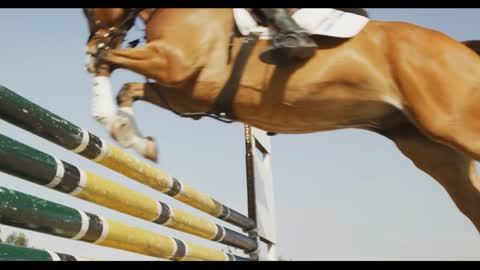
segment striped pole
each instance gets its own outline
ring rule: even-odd
[[[0,134],[0,171],[13,175],[36,184],[50,188],[127,214],[197,236],[231,246],[250,252],[257,249],[257,241],[244,235],[219,225],[209,220],[175,208],[138,192],[132,190],[107,179],[101,177],[40,151]]]
[[[107,167],[191,206],[243,229],[247,231],[255,228],[256,224],[253,220],[222,204],[203,193],[181,182],[177,179],[118,148],[59,116],[33,103],[4,87],[0,85],[0,117],[5,120],[34,134]]]
[[[20,246],[5,244],[0,244],[0,261],[83,261],[87,260],[72,255],[60,253],[55,252],[47,250],[41,250],[33,248],[29,248]]]
[[[155,257],[173,260],[202,260],[221,261],[244,260],[248,259],[186,242],[112,220],[36,197],[10,189],[0,187],[0,223],[7,225],[66,238],[83,241]]]

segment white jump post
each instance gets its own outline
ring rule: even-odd
[[[266,260],[278,260],[276,252],[276,235],[273,187],[273,179],[271,167],[271,141],[266,132],[256,128],[245,125],[246,164],[248,207],[248,216],[256,222],[257,226],[256,230],[249,232],[250,237],[256,237],[258,242],[259,249],[250,255],[251,259]]]

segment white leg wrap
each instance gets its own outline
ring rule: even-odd
[[[134,114],[133,109],[130,107],[122,107],[118,109],[118,110],[126,113],[130,115],[131,116],[135,115]]]
[[[91,107],[92,116],[100,123],[108,129],[109,125],[116,113],[116,107],[113,101],[111,82],[109,77],[103,76],[96,76],[93,81],[93,91]]]
[[[131,138],[132,144],[132,148],[143,155],[144,154],[146,149],[146,145],[145,140],[147,140],[143,138],[138,136],[135,136]]]
[[[145,139],[135,132],[135,134],[133,134],[124,141],[123,143],[134,149],[138,152],[140,153],[144,153],[146,147],[145,140]],[[131,107],[121,107],[123,108],[119,108],[119,111],[123,112],[133,117],[134,113]],[[135,124],[131,123],[132,127]]]
[[[85,68],[88,72],[93,73],[95,72],[95,64],[96,60],[94,56],[90,54],[88,54],[86,55]]]

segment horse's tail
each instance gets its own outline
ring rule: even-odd
[[[478,54],[480,55],[480,40],[470,40],[468,41],[463,41],[462,43],[474,51]]]

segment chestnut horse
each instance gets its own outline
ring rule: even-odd
[[[285,67],[278,67],[264,64],[257,58],[262,49],[269,45],[269,41],[261,40],[256,43],[246,64],[232,108],[237,121],[274,133],[296,134],[348,128],[358,128],[378,133],[392,140],[404,155],[443,186],[458,207],[480,231],[480,185],[474,161],[480,159],[480,58],[474,50],[442,33],[404,22],[387,22],[371,20],[357,36],[347,39],[315,37],[320,47],[310,60]],[[154,82],[133,82],[125,84],[117,96],[119,113],[112,112],[113,104],[99,102],[96,106],[109,112],[96,117],[124,147],[132,147],[148,158],[156,160],[156,147],[153,140],[140,135],[133,122],[132,103],[137,100],[142,100],[176,112],[209,112],[222,88],[228,80],[244,38],[231,35],[234,24],[232,9],[112,9],[86,9],[91,35],[86,49],[91,61],[87,63],[87,70],[96,75],[96,85],[108,85],[108,77],[115,68],[124,68],[145,76]],[[146,25],[146,45],[138,48],[121,48],[122,40],[138,14]]]

